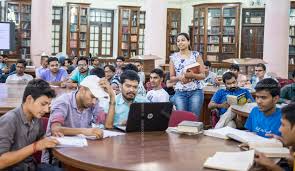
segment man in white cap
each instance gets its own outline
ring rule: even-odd
[[[103,131],[97,128],[92,128],[92,125],[102,121],[101,118],[105,118],[106,114],[103,110],[101,106],[99,106],[99,99],[108,98],[110,99],[108,114],[114,113],[115,105],[115,94],[112,89],[109,83],[106,79],[101,79],[95,75],[91,75],[86,77],[81,83],[78,89],[70,93],[64,94],[60,96],[52,103],[51,112],[46,133],[47,136],[53,135],[54,136],[83,134],[87,136],[95,136],[98,138],[102,138]]]

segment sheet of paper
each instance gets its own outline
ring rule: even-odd
[[[53,137],[59,141],[59,145],[58,143],[57,147],[81,147],[88,146],[88,145],[87,141],[85,137],[75,136],[66,136],[62,137]]]

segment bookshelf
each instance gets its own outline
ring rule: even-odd
[[[140,19],[139,23],[140,21],[139,28],[139,39],[138,43],[139,49],[139,55],[144,55],[144,38],[145,22],[145,11],[140,11]]]
[[[128,58],[135,56],[139,54],[139,48],[138,44],[140,33],[139,35],[140,25],[140,7],[134,6],[119,6],[119,12],[118,39],[118,55],[123,57]]]
[[[290,14],[289,19],[289,65],[294,65],[295,63],[295,2],[291,2],[290,7],[291,8],[290,11],[289,16]]]
[[[222,60],[232,58],[238,58],[239,48],[239,21],[240,7],[240,3],[212,3],[206,4],[194,5],[193,22],[193,38],[192,49],[201,52],[203,56],[204,60],[208,60],[212,62],[220,63]]]
[[[72,57],[77,56],[88,56],[89,54],[89,21],[88,16],[89,18],[89,5],[91,4],[83,3],[67,3],[67,12],[68,10],[67,20],[68,24],[67,25],[67,54]]]
[[[262,59],[263,57],[263,51],[264,31],[265,10],[264,8],[243,8],[242,13],[242,31],[241,52],[241,58],[258,58]]]
[[[16,50],[12,52],[9,52],[9,56],[12,58],[17,58],[15,59],[21,58],[26,59],[30,65],[31,58],[30,60],[30,56],[31,35],[31,1],[27,0],[19,1],[14,0],[16,1],[7,1],[6,4],[6,21],[9,22],[14,22],[15,24],[16,46]]]
[[[176,38],[178,33],[180,33],[181,29],[181,9],[172,8],[168,8],[167,11],[167,22],[166,41],[166,63],[169,63],[169,56],[175,52],[178,51]]]

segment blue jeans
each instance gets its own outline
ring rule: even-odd
[[[196,89],[198,90],[188,91],[176,91],[175,95],[174,96],[174,101],[177,110],[189,111],[192,112],[198,116],[200,115],[202,106],[204,101],[204,93],[202,89]]]

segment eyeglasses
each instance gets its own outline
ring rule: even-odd
[[[264,70],[255,70],[255,72],[262,72]]]

